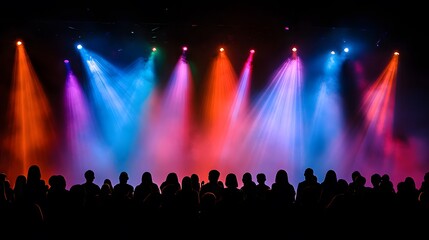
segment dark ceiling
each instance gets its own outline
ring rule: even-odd
[[[342,40],[345,31],[366,39],[373,44],[382,45],[388,52],[395,48],[413,52],[418,60],[424,56],[419,45],[427,43],[424,8],[421,3],[417,4],[411,2],[395,1],[299,1],[266,0],[262,1],[162,1],[88,1],[79,0],[50,2],[37,1],[25,2],[14,1],[1,8],[1,41],[10,47],[20,37],[34,46],[53,47],[53,52],[64,58],[71,54],[65,48],[79,41],[92,39],[96,36],[106,39],[122,40],[132,38],[155,44],[170,44],[173,49],[182,44],[206,46],[209,42],[226,43],[234,43],[244,48],[269,44],[273,47],[306,41],[310,42],[309,47],[315,48],[330,40],[327,36],[336,30],[335,36]],[[122,46],[111,46],[115,50],[122,49]],[[96,42],[95,47],[104,47]],[[289,31],[284,30],[288,27]]]

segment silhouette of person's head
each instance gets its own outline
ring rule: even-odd
[[[201,196],[201,200],[200,204],[201,210],[204,214],[205,211],[213,210],[216,205],[216,200],[217,202],[216,196],[214,193],[210,192],[206,192]]]
[[[86,182],[92,183],[94,180],[95,179],[95,175],[94,171],[90,170],[87,170],[84,174],[84,176],[86,180]]]
[[[237,188],[238,186],[238,181],[236,175],[233,173],[229,173],[226,177],[225,182],[225,186],[228,188]]]
[[[327,171],[325,175],[324,182],[324,183],[333,184],[337,183],[337,177],[336,172],[332,169],[331,169]]]
[[[265,183],[266,181],[266,175],[263,173],[258,173],[256,176],[257,182],[261,184]]]
[[[313,178],[314,174],[314,172],[312,168],[306,168],[304,172],[305,179],[309,179]]]
[[[252,176],[250,172],[245,172],[242,177],[242,181],[244,185],[250,184],[252,181]]]
[[[284,184],[288,184],[289,182],[288,178],[288,174],[285,169],[281,169],[277,171],[275,178],[275,182],[277,183]]]
[[[375,174],[372,174],[370,179],[371,181],[372,186],[374,187],[378,187],[380,185],[381,179],[381,175],[377,173],[373,173]]]
[[[6,181],[6,174],[4,173],[0,173],[0,183],[2,183]]]
[[[104,184],[108,185],[112,190],[113,188],[113,186],[111,180],[109,178],[105,178],[107,179],[104,179],[103,184]]]
[[[353,171],[351,175],[352,177],[352,182],[356,181],[359,176],[360,178],[361,174],[358,170],[355,171]]]
[[[38,165],[31,165],[28,170],[27,178],[27,182],[32,182],[36,181],[41,180],[41,171]]]
[[[200,191],[200,183],[199,176],[195,173],[194,172],[191,176],[192,185],[195,190]]]
[[[167,184],[177,184],[179,183],[179,179],[177,173],[173,172],[171,172],[167,174],[165,182]]]
[[[426,172],[424,175],[424,179],[423,177],[424,181],[429,182],[429,172]]]
[[[218,182],[220,176],[220,172],[218,170],[214,169],[212,170],[210,170],[209,173],[208,178],[209,182],[216,183]]]
[[[141,178],[141,182],[145,184],[149,184],[153,183],[153,181],[151,173],[146,171],[146,172],[143,173]]]
[[[127,183],[127,182],[129,178],[127,172],[121,172],[119,178],[119,182],[122,183]]]
[[[182,189],[185,190],[189,190],[193,189],[192,186],[192,181],[190,176],[184,176],[182,179]]]
[[[103,183],[103,184],[100,189],[100,195],[103,196],[107,196],[111,195],[113,190],[112,189],[109,185],[108,183]]]

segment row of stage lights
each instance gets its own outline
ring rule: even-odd
[[[183,52],[185,52],[189,49],[188,48],[187,46],[183,46],[182,48]],[[77,49],[81,49],[84,47],[80,44],[78,44],[77,47]],[[222,47],[220,47],[219,50],[220,52],[224,52],[226,50]],[[157,50],[156,46],[155,48],[154,46],[152,49],[152,52],[156,52]],[[254,54],[252,53],[255,53],[255,51],[256,50],[252,49],[251,48],[250,53]],[[297,50],[292,50],[295,51]]]
[[[351,50],[347,47],[346,46],[343,50],[344,53],[347,53]],[[188,49],[187,45],[182,47],[183,52],[186,52]],[[295,47],[294,47],[290,50],[295,53],[298,49]],[[222,47],[220,47],[219,50],[220,52],[224,52],[226,50]],[[254,55],[255,51],[256,50],[252,49],[249,52]],[[83,45],[79,44],[77,46],[78,49],[81,49]],[[154,46],[152,49],[153,52],[157,51],[157,50]],[[331,54],[334,55],[337,53],[335,51],[331,51]],[[395,55],[399,55],[399,52],[395,51],[394,54]]]
[[[186,52],[188,49],[187,45],[182,47],[183,52]],[[349,47],[348,49],[347,47],[342,50],[346,53],[350,52],[349,51]],[[220,52],[224,52],[226,50],[222,47],[218,49]],[[77,47],[77,49],[81,49],[84,47],[80,44],[78,44]],[[152,52],[156,52],[158,48],[154,47],[152,48]],[[17,41],[17,46],[22,45],[22,41]],[[295,47],[293,47],[292,50],[292,52],[297,52],[297,48]],[[250,51],[251,54],[254,54],[256,50],[252,49]],[[337,53],[335,51],[331,51],[331,54],[334,55]],[[395,55],[399,55],[399,52],[395,51],[394,54]]]

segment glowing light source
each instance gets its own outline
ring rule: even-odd
[[[399,52],[395,51],[394,54],[395,55],[399,55]]]
[[[23,44],[22,43],[21,41],[17,41],[17,44],[18,46]]]
[[[182,49],[183,51],[187,51],[189,49],[185,46],[183,46]]]
[[[80,44],[78,44],[77,47],[77,49],[82,49],[83,46]]]
[[[335,51],[331,51],[331,54],[334,55],[335,55]]]
[[[153,52],[157,51],[157,50],[154,46],[152,49]]]
[[[347,48],[344,48],[344,52],[347,52],[345,53],[349,52],[349,48],[345,47]]]
[[[292,49],[293,52],[296,52],[297,50],[296,46],[295,48],[294,46]]]
[[[66,63],[69,63],[69,61],[70,60],[66,59],[65,58],[64,63],[68,64]]]
[[[256,50],[252,49],[251,48],[250,53],[254,54],[252,53],[255,53],[255,51]]]
[[[222,47],[218,50],[220,50],[220,52],[224,52],[226,50]]]

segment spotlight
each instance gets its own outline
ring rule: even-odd
[[[399,54],[400,53],[396,51],[395,50],[394,55],[398,56]]]
[[[292,49],[293,52],[296,52],[297,50],[296,46],[295,48],[294,46]]]
[[[64,63],[68,64],[66,63],[69,63],[69,61],[70,60],[66,59],[65,58]]]
[[[345,49],[344,47],[344,52],[348,53],[349,52],[349,48],[347,46]]]
[[[77,47],[77,49],[82,49],[83,46],[80,44],[78,44]]]
[[[21,41],[17,41],[17,43],[16,43],[18,46],[23,44],[22,43]]]
[[[219,50],[220,52],[224,52],[225,50],[222,46]]]
[[[335,55],[335,51],[331,51],[331,55]]]
[[[154,46],[152,49],[152,52],[156,52],[157,50]]]
[[[255,52],[254,48],[253,50],[252,48],[250,51],[251,54],[254,54]]]
[[[183,51],[187,51],[189,49],[185,46],[183,46],[182,49]]]

